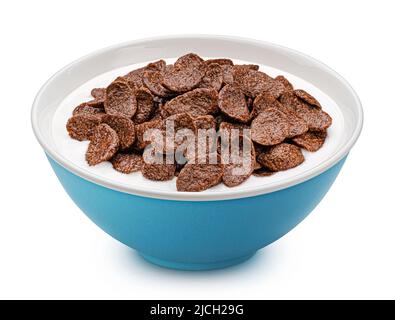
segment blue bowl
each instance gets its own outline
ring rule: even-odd
[[[53,169],[67,193],[84,213],[103,230],[119,241],[136,250],[148,261],[165,267],[186,270],[204,270],[222,268],[242,262],[254,255],[256,251],[279,239],[303,220],[322,199],[336,178],[351,148],[357,139],[362,127],[362,111],[359,100],[350,86],[336,73],[321,63],[305,55],[286,48],[267,43],[235,38],[207,36],[185,36],[143,40],[120,45],[103,50],[81,59],[61,70],[46,83],[39,93],[33,105],[32,116],[33,129],[46,154]],[[265,63],[305,78],[322,89],[337,102],[347,125],[341,137],[341,143],[320,165],[297,177],[269,186],[232,192],[225,195],[191,193],[161,192],[132,188],[103,179],[83,170],[64,157],[52,140],[52,119],[58,105],[69,92],[96,75],[120,66],[163,57],[165,51],[168,56],[182,55],[185,47],[207,56],[231,56],[259,63],[253,53],[261,53],[265,58]],[[99,65],[106,69],[96,70]],[[114,56],[117,60],[114,66]]]
[[[267,194],[234,200],[214,201],[183,201],[155,199],[133,195],[113,190],[85,180],[67,170],[48,156],[53,169],[68,194],[85,214],[103,230],[119,241],[137,250],[146,260],[165,267],[187,270],[204,270],[222,268],[242,262],[254,255],[256,251],[279,239],[303,220],[322,199],[336,178],[346,158],[325,172],[307,181],[285,189]]]

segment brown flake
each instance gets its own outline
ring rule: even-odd
[[[196,132],[196,126],[195,126],[193,118],[187,113],[179,113],[169,117],[164,120],[164,124],[163,129],[166,129],[166,126],[172,122],[174,123],[174,128],[175,132],[182,129],[188,129],[194,132]]]
[[[174,94],[173,93],[162,85],[163,79],[163,71],[153,70],[146,70],[143,74],[142,80],[146,88],[148,88],[152,94],[161,97],[169,97]]]
[[[159,181],[164,181],[173,179],[175,172],[176,167],[175,164],[158,164],[154,163],[152,164],[144,163],[142,169],[142,173],[144,177],[150,180]]]
[[[141,170],[143,165],[143,160],[141,155],[133,153],[117,153],[111,160],[114,169],[120,172],[125,174],[129,174],[133,172],[136,172]]]
[[[135,93],[137,104],[137,110],[133,118],[133,121],[137,124],[139,124],[148,121],[154,109],[154,98],[150,91],[144,88],[141,88],[137,90],[136,89]]]
[[[251,64],[239,65],[231,65],[223,64],[225,65],[221,65],[223,72],[223,83],[226,84],[233,84],[234,80],[234,78],[233,74],[235,71],[236,70],[254,70],[256,71],[260,68],[258,67],[260,66]]]
[[[303,102],[294,93],[290,92],[285,92],[280,98],[281,103],[286,107],[292,110],[301,118],[306,122],[310,130],[315,131],[325,131],[332,124],[332,120],[330,116],[325,112],[321,109]]]
[[[104,101],[106,93],[106,88],[95,88],[91,90],[91,96],[96,100],[102,100]]]
[[[104,105],[105,110],[107,114],[124,116],[131,119],[136,112],[137,108],[137,103],[136,98],[132,89],[124,82],[119,81],[115,81],[108,86],[106,90],[106,99]]]
[[[184,92],[189,91],[197,87],[201,81],[205,74],[206,66],[201,58],[195,54],[191,53],[181,57],[175,62],[174,66],[170,68],[166,68],[166,70],[164,73],[163,80],[162,84],[168,89],[175,92]]]
[[[93,105],[89,102],[85,102],[77,106],[73,111],[73,116],[80,114],[92,114],[90,115],[99,114],[104,114],[104,109],[105,108],[92,106]]]
[[[227,135],[230,135],[232,129],[236,129],[239,130],[239,134],[241,134],[243,133],[243,129],[250,129],[249,125],[236,123],[231,123],[224,121],[220,123],[219,127],[219,131],[221,132],[228,131]]]
[[[194,123],[197,130],[201,129],[205,130],[216,129],[216,123],[214,117],[210,115],[205,115],[207,116],[201,116],[194,119]]]
[[[273,108],[282,111],[287,117],[289,125],[289,131],[288,138],[303,134],[308,131],[308,126],[306,122],[295,113],[292,109],[284,107],[280,102],[273,97],[270,93],[264,92],[257,96],[254,101],[254,105],[253,110],[251,116],[255,117],[261,112],[268,108]]]
[[[119,138],[119,146],[121,150],[128,149],[133,143],[135,139],[135,127],[133,121],[127,118],[121,116],[111,115],[106,114],[102,116],[102,123],[106,123],[108,125],[114,130],[115,130]]]
[[[154,121],[145,122],[141,124],[136,124],[135,129],[136,137],[134,147],[138,150],[142,150],[152,142],[148,141],[144,141],[144,133],[151,129],[161,129],[163,125],[163,121],[161,120],[152,120]]]
[[[165,70],[166,66],[166,62],[162,59],[159,60],[154,62],[149,63],[145,68],[147,70],[152,70],[161,71],[163,72]]]
[[[231,59],[223,58],[219,58],[215,59],[209,59],[205,61],[206,66],[207,65],[214,64],[218,64],[222,66],[226,65],[233,66],[234,64],[232,60]]]
[[[327,131],[309,131],[301,135],[294,137],[292,140],[294,143],[310,152],[314,152],[320,149],[323,145],[325,141],[327,135]]]
[[[200,116],[214,113],[217,109],[218,101],[218,94],[215,89],[211,89],[199,88],[183,94],[169,101],[163,106],[163,110],[168,116],[179,113],[189,113],[192,117],[196,117]]]
[[[302,100],[310,105],[314,106],[318,108],[321,108],[321,105],[315,98],[305,91],[300,89],[293,91],[296,96]]]
[[[218,64],[214,63],[210,63],[206,68],[206,72],[199,85],[199,88],[213,88],[218,91],[221,89],[223,81],[223,74],[222,67]]]
[[[70,118],[67,123],[66,128],[71,138],[81,141],[90,139],[96,126],[98,126],[101,122],[101,117],[96,115],[84,114],[79,114]]]
[[[86,160],[90,166],[92,166],[111,159],[115,154],[118,150],[119,146],[119,139],[117,133],[111,127],[106,124],[100,124],[94,129],[86,154]]]
[[[279,110],[272,108],[268,108],[263,111],[252,121],[251,126],[251,134],[252,140],[262,145],[266,146],[275,145],[282,142],[289,134],[289,125],[287,117],[284,113]]]
[[[233,82],[233,66],[231,65],[222,65],[221,68],[222,68],[223,76],[223,83],[226,84],[232,84]]]
[[[123,81],[127,83],[133,90],[136,90],[142,87],[143,87],[143,83],[142,78],[144,71],[145,73],[146,68],[144,67],[132,71],[125,75],[126,76],[121,77]],[[121,80],[119,78],[114,81]]]
[[[266,152],[259,155],[257,159],[262,165],[272,171],[281,171],[293,168],[299,165],[304,162],[304,157],[299,147],[291,144],[285,143],[280,144],[272,147]]]
[[[227,85],[223,87],[219,94],[218,103],[220,110],[226,115],[231,118],[244,123],[249,122],[250,116],[245,97],[243,92],[237,87],[233,85]]]
[[[268,92],[277,98],[285,91],[284,85],[280,82],[275,80],[263,72],[254,70],[249,68],[237,68],[235,65],[233,72],[233,79],[236,85],[240,87],[247,96],[254,97],[258,95],[263,92]]]
[[[236,67],[233,69],[241,69],[239,68],[253,70],[258,71],[259,69],[259,65],[253,64],[243,64],[241,65],[237,65],[233,66]]]
[[[282,107],[280,103],[273,95],[268,92],[264,92],[260,94],[254,99],[253,105],[253,109],[251,113],[251,117],[255,118],[258,114],[264,111],[269,108],[273,108],[282,111]]]
[[[178,191],[191,192],[198,192],[203,191],[212,187],[220,183],[222,179],[223,173],[223,166],[220,162],[216,164],[200,163],[200,160],[198,158],[197,163],[187,163],[184,167],[180,172],[177,178],[176,185]]]
[[[282,75],[280,75],[275,78],[275,80],[276,80],[282,83],[285,89],[285,91],[293,91],[294,89],[293,90],[293,86],[289,81],[289,80]]]
[[[229,187],[234,187],[241,184],[249,178],[254,170],[255,164],[255,151],[251,140],[246,137],[240,136],[235,139],[238,145],[238,154],[240,158],[238,159],[242,163],[236,163],[231,155],[234,151],[230,147],[229,154],[226,159],[222,158],[224,160],[226,160],[224,164],[224,171],[223,175],[222,180],[225,185]],[[233,145],[229,139],[231,146]],[[250,152],[245,151],[249,150]]]

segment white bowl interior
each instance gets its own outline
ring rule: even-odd
[[[96,52],[69,65],[54,75],[41,89],[33,105],[32,116],[33,127],[38,139],[48,154],[62,165],[76,174],[93,182],[124,192],[158,198],[180,200],[214,200],[246,197],[270,192],[294,185],[322,173],[346,155],[356,140],[362,127],[362,111],[358,98],[350,86],[336,73],[321,63],[305,55],[286,48],[262,42],[234,38],[206,36],[186,36],[143,40],[119,45]],[[135,68],[139,64],[163,58],[169,61],[188,52],[195,52],[204,57],[227,57],[245,62],[260,64],[262,70],[273,76],[284,74],[299,88],[309,91],[321,101],[325,110],[330,113],[334,121],[328,132],[328,138],[323,149],[315,153],[305,153],[306,162],[300,167],[280,173],[268,178],[251,177],[248,181],[235,188],[228,188],[222,185],[201,193],[182,193],[175,191],[175,181],[161,183],[146,180],[138,173],[123,175],[114,171],[109,163],[90,168],[83,162],[86,143],[74,141],[66,136],[65,123],[73,108],[79,103],[89,99],[89,92],[92,87],[106,85],[117,76]]]

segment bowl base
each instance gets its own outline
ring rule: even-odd
[[[166,260],[141,253],[139,253],[142,258],[151,263],[161,267],[172,269],[188,271],[203,271],[219,269],[230,267],[244,262],[251,258],[256,252],[256,250],[250,254],[246,255],[236,258],[222,261],[218,261],[206,263],[191,263],[172,261]]]

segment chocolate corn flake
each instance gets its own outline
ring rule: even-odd
[[[136,136],[134,147],[138,150],[142,150],[152,142],[150,141],[145,141],[144,138],[144,133],[151,129],[156,129],[161,130],[161,129],[163,125],[163,121],[161,120],[150,120],[152,121],[141,123],[143,124],[138,124],[135,126],[135,130]]]
[[[204,65],[204,61],[201,57],[194,53],[188,53],[178,58],[174,64],[175,67],[186,67],[190,68],[195,67],[200,67],[203,63]]]
[[[286,107],[294,111],[298,117],[302,118],[307,124],[310,130],[315,131],[324,131],[331,126],[332,122],[332,118],[324,111],[314,106],[308,104],[304,102],[300,99],[292,92],[285,92],[280,98],[281,103]]]
[[[273,97],[270,93],[264,92],[255,98],[254,103],[254,107],[251,116],[254,117],[258,114],[264,110],[268,108],[273,108],[282,111],[286,115],[289,126],[289,133],[287,137],[290,138],[295,136],[300,135],[308,131],[309,128],[307,123],[294,112],[293,109],[283,106],[278,100]]]
[[[263,111],[252,121],[251,126],[251,136],[253,141],[265,146],[269,146],[279,144],[288,137],[289,133],[289,125],[287,117],[284,113],[279,110],[272,108],[268,108]]]
[[[281,143],[271,148],[266,152],[259,155],[257,159],[262,165],[272,171],[281,171],[290,169],[295,167],[299,165],[304,162],[304,157],[299,147],[291,144],[285,143]]]
[[[135,139],[135,127],[133,121],[127,118],[120,116],[106,114],[102,116],[101,121],[102,123],[106,123],[108,125],[114,130],[115,130],[119,138],[119,145],[121,150],[128,149],[134,143]]]
[[[104,108],[92,106],[89,102],[88,102],[78,105],[73,111],[73,117],[74,115],[83,114],[89,114],[93,115],[98,114],[104,114]]]
[[[106,99],[104,105],[105,110],[107,114],[123,116],[131,119],[136,112],[137,108],[137,103],[136,98],[133,91],[127,83],[119,81],[115,81],[108,86],[106,90]]]
[[[131,88],[135,90],[142,87],[143,85],[142,76],[143,78],[143,73],[145,72],[146,68],[144,67],[132,71],[120,78],[118,78],[114,81],[122,81],[127,83],[130,87]]]
[[[301,104],[300,100],[298,98],[293,92],[294,91],[286,91],[280,96],[279,100],[282,104],[285,107],[296,112],[297,109],[299,104]]]
[[[242,68],[251,70],[258,71],[259,69],[259,65],[253,64],[243,64],[241,65],[237,65],[233,66],[235,67],[234,69]]]
[[[306,122],[310,130],[315,131],[323,131],[330,127],[332,123],[332,118],[324,111],[311,106],[304,103],[302,103],[297,106],[295,113]]]
[[[179,113],[166,118],[164,121],[163,129],[166,129],[166,127],[171,125],[171,121],[173,123],[174,127],[174,133],[175,133],[179,130],[184,129],[188,129],[195,133],[196,131],[196,127],[194,121],[194,119],[187,113]]]
[[[320,108],[321,108],[321,105],[315,98],[305,91],[300,89],[293,91],[296,96],[302,100],[310,105]]]
[[[289,80],[282,75],[280,75],[276,77],[275,80],[281,82],[283,85],[285,89],[285,91],[292,91],[294,90],[293,86],[289,81]]]
[[[173,95],[173,93],[162,85],[163,79],[163,71],[153,70],[146,70],[143,75],[142,79],[145,86],[154,95],[161,97],[168,97]]]
[[[212,88],[218,91],[221,89],[223,81],[223,74],[222,67],[218,64],[214,63],[210,63],[206,68],[206,72],[199,85],[199,88]]]
[[[167,116],[179,113],[189,113],[191,116],[196,117],[200,116],[214,113],[217,109],[218,101],[218,94],[215,89],[211,89],[199,88],[183,94],[167,102],[163,107],[163,109]]]
[[[164,164],[166,163],[161,164],[153,163],[154,164],[144,163],[142,169],[142,173],[144,177],[150,180],[159,181],[164,181],[173,179],[175,172],[176,167],[175,164]]]
[[[310,152],[314,152],[320,149],[323,145],[327,136],[327,132],[325,131],[309,131],[301,135],[294,137],[292,140],[294,143]]]
[[[111,159],[115,155],[118,150],[119,146],[119,139],[117,133],[111,127],[106,124],[101,124],[96,126],[91,137],[89,145],[86,154],[86,160],[90,166],[96,165],[100,163]]]
[[[231,59],[223,58],[218,58],[216,59],[209,59],[205,61],[206,66],[207,65],[214,64],[218,64],[222,66],[226,65],[231,66],[235,65]]]
[[[164,71],[166,67],[166,62],[162,59],[159,60],[154,62],[149,63],[146,67],[145,69],[148,70]]]
[[[149,120],[151,115],[154,110],[154,98],[150,91],[144,88],[139,88],[141,89],[136,90],[135,93],[137,104],[137,110],[133,118],[134,123],[139,124],[145,122]]]
[[[74,109],[73,114],[74,115],[81,113],[87,113],[92,114],[92,111],[94,114],[103,113],[104,113],[104,101],[102,100],[98,100],[94,99],[86,102],[84,102],[79,105]],[[93,108],[97,111],[93,111],[92,109]]]
[[[231,85],[227,85],[223,87],[219,94],[218,103],[220,110],[227,116],[240,122],[244,123],[249,122],[250,116],[245,97],[243,92],[237,86]]]
[[[141,155],[133,153],[117,153],[111,160],[114,169],[120,172],[125,174],[129,174],[133,172],[136,172],[141,170],[143,165],[143,159]]]
[[[249,178],[253,172],[255,167],[255,152],[252,141],[248,137],[239,136],[232,140],[236,142],[236,144],[232,144],[230,138],[229,141],[231,147],[229,151],[229,155],[223,160],[227,160],[224,164],[224,171],[223,175],[222,180],[225,185],[229,187],[234,187],[241,184]],[[234,147],[237,146],[238,150],[235,151],[231,148]],[[237,159],[233,159],[236,155]]]
[[[142,87],[143,87],[143,76],[146,70],[163,72],[165,70],[166,66],[166,62],[163,60],[157,60],[159,61],[152,62],[147,65],[147,66],[133,70],[124,76],[122,77],[123,81],[127,82],[132,89],[136,90]]]
[[[91,137],[96,126],[101,123],[101,117],[97,115],[87,114],[77,114],[69,119],[67,123],[66,128],[71,138],[81,141],[86,140],[90,140]]]
[[[177,178],[176,185],[178,191],[189,192],[198,192],[203,191],[212,187],[220,183],[222,179],[223,173],[223,166],[220,162],[216,164],[198,163],[201,161],[197,160],[196,163],[187,163],[180,172]]]
[[[224,64],[226,65],[221,65],[222,71],[223,83],[226,84],[232,84],[233,82],[233,65],[228,65]]]
[[[206,70],[206,66],[201,58],[195,54],[191,53],[181,57],[177,60],[172,68],[167,68],[164,73],[163,80],[162,84],[168,89],[175,92],[180,92],[180,93],[189,91],[197,87],[201,81],[205,74]]]
[[[106,89],[107,88],[95,88],[91,90],[91,94],[94,99],[97,100],[103,100],[105,99]]]
[[[281,109],[282,107],[280,103],[273,95],[268,92],[263,92],[256,97],[253,102],[253,109],[251,113],[251,117],[255,117],[260,113],[265,110],[269,108],[273,108],[282,111]]]
[[[194,123],[197,130],[201,129],[204,130],[216,129],[216,123],[214,117],[210,115],[205,115],[207,116],[201,116],[194,119]]]
[[[238,68],[234,65],[233,77],[234,83],[240,87],[246,95],[254,98],[258,95],[263,92],[268,92],[277,98],[285,91],[284,85],[280,82],[275,80],[266,74],[260,71],[255,70],[250,68]]]
[[[222,133],[226,131],[226,135],[230,135],[232,130],[238,130],[238,134],[242,134],[244,129],[250,129],[250,127],[248,125],[239,123],[232,123],[224,121],[220,123],[219,128],[220,133]]]
[[[225,65],[221,65],[223,72],[223,83],[226,84],[233,84],[234,80],[234,72],[238,69],[241,73],[241,70],[252,70],[256,71],[260,68],[259,67],[258,65],[249,64],[241,65],[233,65],[223,64]]]
[[[309,128],[307,123],[293,111],[284,107],[283,108],[282,104],[280,109],[287,117],[287,118],[289,125],[289,133],[287,137],[290,138],[300,135],[308,131]]]

